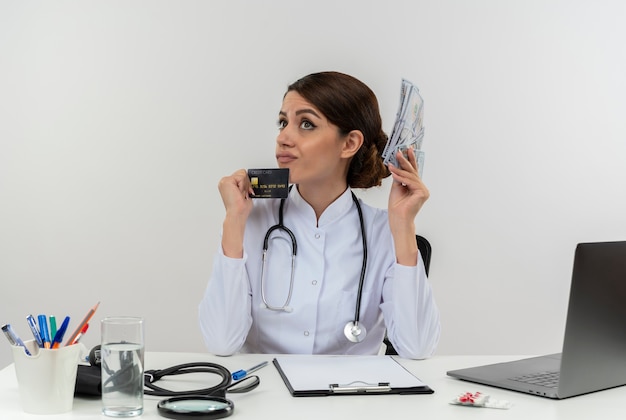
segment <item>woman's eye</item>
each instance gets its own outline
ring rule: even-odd
[[[282,119],[277,121],[277,126],[279,130],[280,130],[286,127],[287,123],[286,120],[282,120]]]
[[[315,126],[315,125],[309,121],[307,120],[303,120],[300,125],[301,128],[306,130],[310,130],[316,127]]]

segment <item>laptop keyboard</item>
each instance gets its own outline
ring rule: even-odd
[[[559,371],[545,371],[532,374],[524,375],[512,378],[508,378],[514,381],[543,386],[551,388],[557,388],[559,380]]]

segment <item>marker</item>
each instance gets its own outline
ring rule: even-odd
[[[266,361],[247,369],[249,370],[239,370],[233,373],[232,372],[232,376],[233,380],[238,380],[242,379],[247,376],[247,375],[264,367],[269,363]]]
[[[43,343],[43,347],[47,349],[51,348],[50,347],[51,341],[48,328],[46,315],[38,315],[39,327],[39,329]]]
[[[52,315],[49,317],[50,331],[50,337],[53,338],[54,338],[57,332],[56,316]]]
[[[81,322],[77,328],[73,333],[66,343],[65,345],[67,346],[75,343],[74,342],[74,341],[78,335],[82,330],[84,327],[91,319],[98,307],[100,302],[99,302],[92,308],[91,308],[85,317]]]
[[[63,337],[66,331],[69,324],[70,318],[69,316],[66,316],[54,337],[52,343],[51,348],[56,349],[59,347],[63,339]]]
[[[37,344],[39,348],[43,348],[44,344],[42,338],[41,339],[41,334],[38,328],[35,320],[32,314],[27,316],[27,321],[34,337]]]
[[[2,330],[10,343],[15,346],[19,346],[23,347],[27,355],[31,355],[30,351],[28,350],[22,340],[17,335],[13,330],[10,324],[6,324],[2,326]]]

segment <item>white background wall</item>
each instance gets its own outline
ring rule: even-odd
[[[3,1],[0,10],[0,323],[11,322],[22,336],[29,338],[25,315],[43,313],[72,316],[76,324],[96,301],[102,302],[84,342],[90,347],[99,341],[99,320],[106,315],[128,314],[145,316],[148,351],[204,351],[196,320],[198,303],[205,287],[219,238],[223,208],[215,185],[220,177],[242,167],[276,166],[273,156],[277,114],[286,85],[311,71],[340,70],[360,78],[377,93],[388,133],[394,121],[402,76],[417,83],[425,100],[424,178],[432,197],[417,219],[418,230],[433,242],[431,279],[442,314],[443,334],[438,353],[530,354],[560,350],[574,247],[580,241],[626,240],[626,25],[626,5],[623,1],[529,0],[290,1],[148,1]],[[385,207],[389,184],[360,194],[372,205]],[[8,344],[0,344],[0,367],[11,362]]]

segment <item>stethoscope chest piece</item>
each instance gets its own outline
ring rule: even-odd
[[[344,329],[344,333],[347,339],[352,342],[356,343],[361,342],[365,339],[367,332],[365,327],[356,322],[352,321],[347,323]]]
[[[224,398],[212,396],[181,396],[160,401],[157,406],[159,414],[163,417],[174,419],[186,419],[190,418],[199,419],[217,419],[227,417],[234,413],[234,404],[229,400]]]

